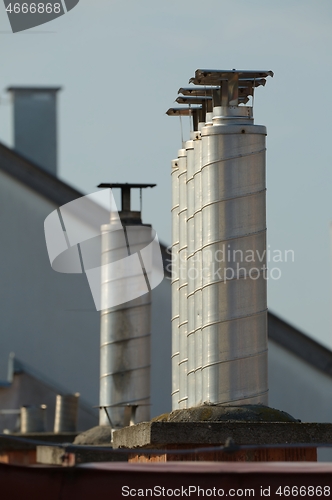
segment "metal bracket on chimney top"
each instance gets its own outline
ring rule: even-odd
[[[273,77],[273,71],[267,71],[233,70],[228,71],[222,70],[206,70],[198,69],[195,73],[195,77],[190,79],[189,82],[195,85],[220,85],[221,91],[221,106],[237,106],[239,103],[239,97],[241,93],[240,88],[243,96],[253,95],[253,88],[265,84],[267,75]]]
[[[199,121],[202,114],[203,113],[202,106],[195,106],[197,107],[179,108],[169,108],[166,113],[169,116],[192,116],[193,118],[193,130],[197,130],[197,126]]]
[[[197,69],[195,73],[195,77],[190,80],[190,83],[201,85],[220,85],[220,82],[227,81],[233,77],[231,76],[237,74],[240,81],[249,80],[255,80],[268,77],[269,76],[273,77],[274,73],[272,71],[268,71],[236,70],[237,69],[229,70],[215,70]]]
[[[205,96],[209,101],[208,106],[209,108],[213,102],[213,106],[221,106],[221,86],[212,86],[208,87],[194,87],[180,88],[177,94],[183,94],[176,101],[179,103],[188,103],[188,104],[196,102],[198,103],[200,101],[184,101],[182,96],[187,96],[192,99],[197,98],[201,96]],[[240,104],[246,104],[249,100],[248,96],[252,95],[253,91],[253,86],[254,82],[252,81],[245,86],[243,85],[239,85],[238,90],[238,99]],[[212,111],[212,109],[208,109],[207,111]],[[258,85],[254,85],[257,87]]]
[[[152,188],[156,186],[156,184],[148,184],[126,183],[102,183],[97,186],[99,188],[110,188],[112,189],[117,188],[121,188],[121,213],[133,214],[131,207],[131,189],[140,189],[140,212],[142,212],[142,189],[147,188]]]
[[[178,94],[181,94],[185,96],[212,96],[214,90],[220,90],[220,86],[206,86],[202,87],[196,86],[192,86],[194,87],[182,87],[178,90]]]
[[[176,102],[180,104],[187,104],[190,106],[193,104],[201,104],[202,106],[202,113],[204,117],[207,111],[211,112],[213,108],[212,103],[212,97],[211,95],[209,96],[181,96],[177,97]]]
[[[151,406],[151,404],[127,403],[120,403],[118,404],[102,406],[94,406],[94,408],[104,409],[111,427],[113,428],[113,425],[109,414],[107,409],[109,408],[120,407],[124,407],[124,422],[123,426],[125,427],[135,425],[135,420],[137,408],[140,406]]]
[[[181,94],[187,96],[212,96],[216,91],[220,91],[220,85],[212,85],[200,86],[196,85],[196,80],[197,79],[193,78],[189,81],[196,86],[190,87],[183,87],[178,90],[178,94]],[[239,92],[239,96],[245,96],[252,95],[253,88],[266,85],[266,79],[246,79],[244,80],[239,80],[239,84],[238,86]]]
[[[184,108],[178,108],[180,107],[173,108],[169,108],[166,113],[169,116],[191,116],[196,112],[197,112],[202,109],[202,106],[196,106],[198,107]]]
[[[139,405],[138,405],[129,404],[125,406],[124,413],[124,426],[130,426],[135,425],[135,421],[136,411]]]

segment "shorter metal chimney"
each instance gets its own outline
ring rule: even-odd
[[[14,145],[14,149],[23,156],[32,161],[53,175],[57,175],[57,141],[56,104],[57,92],[62,89],[59,87],[12,87],[7,87],[7,91],[11,93],[13,97]]]
[[[123,427],[137,422],[150,420],[150,377],[151,291],[149,271],[141,264],[139,280],[143,280],[142,269],[147,286],[146,292],[133,299],[101,311],[100,383],[100,425],[109,425],[114,429]],[[102,282],[101,287],[102,301],[117,290],[121,290],[121,284],[134,291],[138,276],[131,276],[127,281],[125,276],[117,275],[110,271],[109,264],[118,260],[121,267],[121,261],[127,257],[137,255],[141,261],[144,251],[154,238],[151,226],[147,224],[142,224],[141,215],[142,206],[139,211],[133,211],[131,205],[131,189],[139,188],[141,193],[143,188],[154,187],[156,184],[116,184],[101,184],[97,187],[116,188],[121,189],[121,210],[119,214],[123,230],[112,231],[112,220],[101,227],[102,257]]]
[[[79,392],[74,394],[58,395],[56,397],[55,419],[54,426],[54,433],[71,432],[76,432],[77,428],[78,410],[79,396],[80,396]]]
[[[46,414],[47,406],[43,404],[38,406],[31,406],[27,405],[21,407],[21,434],[40,432],[46,432]]]

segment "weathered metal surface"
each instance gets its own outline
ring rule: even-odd
[[[151,327],[150,322],[151,296],[150,292],[138,298],[111,308],[101,311],[100,383],[100,425],[111,425],[116,428],[122,427],[124,423],[125,405],[136,403],[140,405],[137,410],[137,421],[149,421],[150,407],[150,343]],[[151,242],[151,227],[141,225],[126,227],[126,237],[123,230],[112,231],[110,225],[103,225],[102,230],[102,294],[113,293],[112,289],[115,285],[115,278],[109,274],[109,268],[106,264],[128,257],[127,240],[132,254],[140,250]]]

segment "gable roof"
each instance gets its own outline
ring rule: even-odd
[[[9,353],[8,368],[8,374],[7,381],[0,383],[0,387],[10,387],[14,380],[14,375],[24,374],[28,375],[46,388],[53,392],[57,394],[64,395],[68,394],[68,390],[64,387],[50,378],[44,373],[40,372],[36,369],[25,362],[17,358],[13,352]],[[93,409],[90,404],[86,401],[80,396],[80,401],[79,403],[80,407],[93,416],[96,416],[96,410]]]
[[[25,157],[16,151],[0,143],[0,169],[23,184],[27,186],[57,205],[61,206],[85,195],[45,170],[40,166]],[[164,267],[165,275],[170,276],[168,265],[170,263],[166,245],[160,242],[162,256]]]
[[[60,206],[82,196],[82,193],[70,186],[14,150],[0,143],[0,169],[27,186],[34,190],[38,193]]]

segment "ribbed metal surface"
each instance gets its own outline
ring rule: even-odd
[[[39,406],[25,406],[21,407],[21,433],[44,432],[46,431],[46,415],[47,405],[41,405]]]
[[[194,318],[195,364],[195,406],[202,404],[203,397],[202,396],[202,203],[201,180],[202,148],[201,133],[197,131],[194,143],[194,220],[194,267],[195,271],[194,290],[194,309],[195,313]]]
[[[187,408],[187,364],[188,360],[187,347],[188,318],[187,315],[187,286],[188,282],[187,277],[187,198],[186,191],[187,169],[187,153],[185,149],[181,149],[178,154],[179,160],[179,223],[179,408]]]
[[[188,356],[187,371],[187,394],[188,398],[187,405],[189,407],[194,406],[195,402],[195,340],[194,335],[195,329],[194,324],[195,320],[194,305],[195,280],[194,257],[194,204],[195,200],[194,185],[194,140],[186,141],[187,161],[186,197],[187,199],[187,284],[187,352]],[[192,132],[193,138],[196,134]]]
[[[174,410],[178,408],[179,395],[179,181],[178,177],[179,171],[179,163],[177,158],[176,160],[172,160],[171,172],[172,190],[172,206],[171,210],[172,218],[172,275],[171,282],[172,304],[172,409]]]
[[[179,408],[207,403],[218,404],[267,403],[268,384],[267,379],[266,223],[265,190],[265,127],[253,125],[253,108],[244,106],[249,100],[253,104],[254,89],[265,85],[267,76],[273,76],[273,71],[223,70],[208,70],[198,69],[189,81],[195,86],[180,89],[177,101],[182,104],[202,104],[193,113],[193,131],[186,144],[187,164],[182,166],[179,158],[179,300],[179,340]],[[176,114],[188,114],[186,108],[174,110]],[[187,394],[183,377],[187,373]],[[185,174],[187,190],[183,189]],[[187,345],[183,339],[186,331]],[[199,123],[205,119],[205,126]]]
[[[150,322],[151,296],[150,292],[138,298],[101,312],[101,341],[100,364],[100,406],[110,406],[107,410],[114,428],[123,427],[125,419],[125,404],[138,404],[136,415],[137,422],[150,420],[150,343],[151,327]],[[104,225],[101,232],[102,236],[102,296],[107,297],[116,287],[116,278],[110,274],[110,268],[107,264],[125,258],[146,247],[151,241],[151,227],[142,225],[126,226],[126,236],[123,230],[111,231],[112,225]],[[100,409],[100,425],[110,425],[105,410]],[[131,276],[132,280],[135,281],[135,276]]]
[[[265,203],[265,127],[252,125],[251,108],[241,107],[214,109],[213,125],[202,128],[202,172],[201,176],[202,198],[202,299],[203,309],[202,330],[203,338],[202,361],[202,380],[203,402],[218,403],[267,403],[267,336],[266,325],[267,315],[266,282],[262,269],[265,264],[266,236]]]
[[[75,432],[77,429],[78,407],[79,398],[79,394],[57,395],[56,399],[55,418],[54,429],[54,433],[69,432]]]

